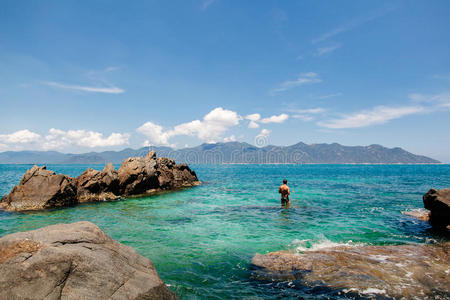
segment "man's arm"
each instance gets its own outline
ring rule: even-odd
[[[291,188],[287,187],[287,194],[290,195],[290,189]]]

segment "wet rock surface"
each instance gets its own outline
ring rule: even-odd
[[[342,246],[307,252],[300,254],[283,251],[269,253],[265,255],[255,254],[252,260],[253,278],[260,280],[292,281],[294,285],[323,288],[364,297],[369,297],[417,299],[450,299],[450,242],[433,245],[366,246]]]
[[[170,190],[198,185],[199,181],[194,171],[184,164],[177,165],[174,160],[162,157],[156,157],[156,152],[152,151],[145,157],[135,157],[124,160],[119,170],[115,170],[113,164],[108,164],[101,172],[90,168],[78,177],[74,178],[47,170],[45,166],[41,167],[34,166],[26,172],[19,184],[13,188],[9,195],[2,198],[0,205],[1,209],[16,211],[27,210],[33,210],[72,205],[79,203],[86,202],[112,200],[124,196],[144,195],[164,190]]]
[[[89,222],[78,222],[71,224],[58,224],[31,231],[12,234],[0,238],[0,299],[173,299],[177,299],[176,295],[171,291],[167,287],[159,277],[151,261],[141,256],[130,247],[121,244],[113,240],[95,225]]]
[[[439,229],[444,228],[450,228],[450,189],[443,189],[439,190],[431,189],[423,196],[423,202],[426,209],[430,210],[430,224],[434,227]]]

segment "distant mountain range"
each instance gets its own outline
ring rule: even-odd
[[[242,142],[229,142],[227,143],[203,144],[193,148],[174,149],[167,147],[146,147],[134,150],[129,148],[119,151],[92,152],[80,154],[67,154],[54,151],[9,151],[0,153],[0,163],[6,164],[88,164],[121,163],[125,158],[145,155],[150,150],[155,150],[158,156],[163,156],[172,158],[179,162],[184,162],[190,164],[252,163],[316,163],[320,164],[367,163],[407,163],[416,164],[441,163],[437,160],[427,157],[413,154],[400,148],[387,148],[380,145],[360,146],[344,146],[336,143],[330,144],[314,144],[308,145],[302,142],[289,146],[272,146],[258,147]]]

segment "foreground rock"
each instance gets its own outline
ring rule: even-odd
[[[151,151],[144,157],[127,158],[117,172],[111,164],[106,165],[102,172],[90,168],[77,178],[73,178],[47,170],[45,166],[41,167],[34,166],[28,170],[18,185],[12,189],[9,195],[2,198],[0,208],[17,211],[24,210],[33,210],[72,205],[84,202],[100,201],[116,199],[122,196],[143,195],[163,190],[170,190],[198,185],[199,181],[194,171],[184,164],[177,165],[174,160],[161,157],[157,159],[155,151]]]
[[[442,228],[450,228],[450,189],[444,189],[440,190],[430,189],[423,197],[424,207],[430,211],[430,224],[434,227],[439,229]]]
[[[139,255],[130,247],[120,244],[109,237],[95,225],[89,222],[78,222],[71,224],[58,224],[32,231],[13,234],[0,238],[0,299],[177,299],[174,293],[168,289],[159,277],[151,261]]]
[[[422,221],[428,222],[430,219],[430,211],[425,209],[414,209],[416,210],[402,211],[403,216],[404,215],[407,215],[413,217]]]
[[[254,269],[254,278],[262,280],[297,280],[300,285],[312,287],[323,287],[343,293],[355,293],[365,297],[369,295],[400,298],[404,297],[408,299],[430,297],[434,299],[447,299],[450,295],[450,279],[449,275],[450,265],[450,242],[438,245],[412,245],[390,246],[346,246],[330,248],[298,254],[283,251],[270,253],[264,255],[258,254],[254,255],[252,262]]]

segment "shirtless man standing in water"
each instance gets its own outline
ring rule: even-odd
[[[281,195],[281,205],[284,206],[288,206],[290,203],[289,197],[290,193],[289,187],[287,185],[287,180],[285,179],[284,178],[283,183],[279,188],[279,192]]]

